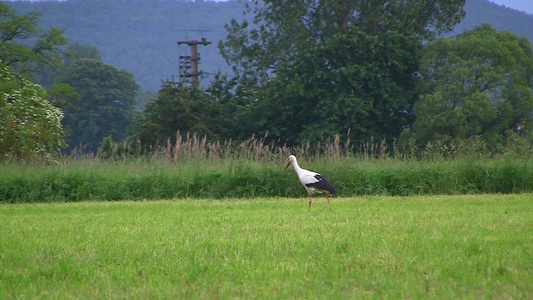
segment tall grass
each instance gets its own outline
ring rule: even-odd
[[[323,199],[318,199],[309,214],[305,199],[263,198],[227,201],[206,200],[103,203],[99,202],[41,205],[0,205],[0,299],[32,298],[147,299],[221,299],[235,298],[258,299],[316,298],[337,299],[359,298],[368,299],[531,299],[533,295],[533,242],[531,235],[533,212],[529,195],[478,195],[474,196],[385,197],[381,196],[333,199],[331,212]]]
[[[185,198],[246,198],[279,196],[286,197],[305,196],[305,191],[298,181],[292,169],[282,171],[289,154],[297,155],[302,167],[319,171],[333,183],[341,196],[372,195],[403,195],[502,193],[524,193],[533,191],[533,159],[509,155],[490,158],[468,155],[453,159],[433,156],[422,159],[411,158],[407,155],[392,154],[384,141],[359,145],[359,151],[348,141],[342,145],[337,137],[324,144],[312,146],[308,143],[299,147],[290,148],[282,146],[265,145],[265,137],[254,138],[241,142],[210,142],[193,134],[182,136],[178,133],[175,143],[170,143],[145,154],[128,150],[126,144],[117,144],[110,142],[96,154],[75,152],[51,164],[42,165],[36,164],[8,163],[0,166],[0,202],[14,203],[25,202],[56,202],[94,200],[139,200]]]
[[[209,159],[205,158],[169,162],[161,160],[116,161],[112,162],[99,160],[67,161],[52,166],[9,165],[3,166],[0,176],[0,201],[9,203],[30,202],[56,202],[94,200],[138,200],[188,198],[246,198],[279,196],[284,197],[306,197],[305,191],[291,168],[283,172],[285,160],[249,160],[242,158]],[[475,160],[469,159],[437,162],[390,160],[364,160],[352,157],[343,157],[336,160],[326,158],[300,159],[302,167],[318,170],[335,185],[340,196],[373,195],[420,195],[437,194],[524,193],[533,191],[533,162],[529,160],[514,159]]]

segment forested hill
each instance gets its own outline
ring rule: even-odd
[[[42,2],[7,2],[20,14],[32,11],[42,11],[42,16],[40,20],[43,27],[55,26],[66,29],[66,35],[71,41],[97,46],[101,52],[103,61],[133,73],[136,79],[144,89],[158,90],[162,79],[169,79],[179,73],[179,55],[189,55],[189,49],[186,45],[177,46],[177,40],[192,40],[205,38],[213,44],[206,46],[198,46],[201,57],[201,69],[205,72],[202,82],[210,82],[210,74],[220,71],[231,74],[231,71],[219,53],[217,43],[227,35],[223,26],[234,18],[238,20],[244,18],[242,13],[244,5],[236,0],[224,2],[199,1],[195,2],[181,1],[139,0],[134,1],[114,0],[70,0],[65,2],[48,1]],[[498,29],[512,31],[533,41],[533,16],[494,4],[487,0],[468,0],[465,8],[467,15],[464,21],[456,27],[456,33],[469,29],[484,22],[490,23]],[[187,30],[207,30],[205,31],[185,31]]]
[[[533,15],[495,4],[487,0],[466,0],[465,10],[466,12],[466,17],[455,29],[455,33],[459,33],[463,31],[474,27],[483,23],[491,23],[496,29],[513,32],[520,36],[526,36],[533,44],[533,31],[531,30],[533,27]]]
[[[203,81],[210,81],[209,74],[221,70],[226,73],[228,66],[219,54],[217,43],[226,35],[224,25],[230,22],[232,18],[243,19],[243,4],[237,1],[221,2],[200,2],[145,0],[130,1],[118,0],[70,0],[66,2],[49,1],[32,3],[25,1],[9,3],[19,14],[31,11],[39,11],[43,13],[40,19],[42,27],[54,26],[66,29],[66,35],[70,41],[97,46],[101,53],[104,62],[133,73],[136,79],[144,89],[151,88],[156,91],[161,87],[161,79],[168,79],[179,73],[179,55],[189,55],[190,49],[185,45],[177,45],[177,40],[198,40],[203,37],[212,42],[211,46],[199,46],[201,68],[205,73]],[[209,30],[203,32],[186,30]]]

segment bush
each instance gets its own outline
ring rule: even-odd
[[[11,160],[33,161],[57,157],[60,149],[65,147],[62,127],[60,122],[63,117],[62,111],[54,106],[46,100],[46,93],[43,88],[20,77],[9,73],[7,67],[0,63],[0,161]]]

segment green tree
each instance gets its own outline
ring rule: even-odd
[[[0,64],[0,160],[12,159],[29,161],[39,159],[47,159],[57,156],[61,148],[65,146],[61,121],[63,115],[61,111],[46,100],[46,93],[43,88],[19,76],[10,74],[6,65]]]
[[[504,142],[507,137],[515,131],[526,132],[531,121],[533,110],[533,54],[531,45],[526,38],[519,38],[515,34],[496,30],[488,24],[484,24],[453,38],[442,38],[428,44],[424,48],[421,70],[424,91],[415,107],[416,119],[411,130],[407,130],[403,135],[403,139],[410,137],[415,138],[422,147],[429,142],[456,143],[462,140],[480,137],[490,145],[496,146]]]
[[[66,45],[68,40],[64,35],[64,30],[53,27],[46,30],[42,29],[38,24],[40,14],[33,12],[20,16],[10,9],[6,3],[0,2],[0,61],[9,66],[12,71],[19,74],[26,74],[38,72],[44,66],[48,66],[56,68],[61,67],[61,55],[60,46]]]
[[[230,122],[228,115],[229,113],[223,104],[228,100],[225,87],[221,82],[215,81],[219,83],[211,87],[207,92],[198,87],[186,87],[182,85],[177,86],[169,84],[164,85],[153,100],[145,104],[144,115],[139,118],[136,123],[136,134],[143,145],[147,147],[162,143],[165,144],[169,138],[173,144],[176,140],[176,135],[179,129],[180,133],[195,133],[201,136],[207,136],[211,139],[227,138],[229,133],[227,130],[232,127],[226,122]]]
[[[65,50],[64,63],[65,67],[69,67],[74,61],[81,59],[93,59],[101,61],[101,54],[98,48],[95,46],[83,44],[76,42],[76,43],[68,45]]]
[[[77,42],[76,43],[67,45],[64,50],[61,56],[62,63],[60,67],[54,66],[44,66],[41,68],[39,73],[34,75],[34,80],[45,88],[50,89],[54,85],[54,81],[59,77],[65,74],[65,69],[69,67],[74,61],[81,59],[95,59],[101,62],[101,55],[97,47],[89,45],[81,44]]]
[[[273,0],[260,5],[259,1],[253,1],[247,12],[254,15],[254,25],[250,26],[246,20],[241,23],[234,21],[226,27],[228,34],[226,41],[219,44],[222,54],[233,67],[242,85],[251,90],[248,105],[244,108],[246,120],[260,119],[253,130],[270,131],[272,139],[280,139],[292,145],[307,140],[318,141],[334,134],[345,134],[350,130],[352,140],[365,141],[371,137],[392,139],[400,134],[403,127],[410,124],[413,104],[415,99],[419,52],[422,41],[433,38],[438,33],[449,31],[462,18],[464,1],[382,1],[378,0],[368,1],[355,0],[297,1]]]
[[[361,32],[374,36],[381,32],[391,31],[417,36],[420,41],[434,38],[438,34],[450,31],[464,16],[463,6],[466,0],[418,0],[414,1],[392,0],[302,0],[298,1],[278,0],[255,0],[248,3],[245,13],[253,16],[253,26],[246,19],[241,22],[234,20],[225,26],[228,34],[225,40],[219,43],[220,52],[238,75],[252,82],[257,82],[273,76],[280,66],[294,60],[302,53],[322,43],[337,33],[342,33],[348,25],[357,26]]]
[[[79,95],[70,85],[63,83],[58,83],[53,85],[48,89],[49,101],[55,106],[59,108],[63,108],[67,106],[74,106],[74,102],[79,99]]]
[[[70,148],[83,145],[89,150],[96,151],[99,144],[104,137],[111,136],[116,140],[124,140],[127,136],[127,131],[135,115],[135,98],[138,87],[131,73],[123,70],[119,71],[114,67],[93,59],[80,59],[73,62],[67,69],[65,75],[58,79],[58,83],[68,84],[80,96],[72,104],[65,106],[65,117],[63,123],[67,132],[66,140]],[[77,98],[72,93],[72,97]]]
[[[63,68],[54,68],[45,66],[39,74],[34,77],[39,84],[46,88],[49,96],[49,101],[53,103],[56,107],[63,108],[67,106],[74,107],[74,102],[80,99],[80,95],[68,84],[61,82],[56,82],[56,79],[60,78],[65,75],[67,68],[71,66],[74,61],[81,59],[93,59],[101,61],[101,57],[98,48],[94,46],[75,43],[76,44],[71,44],[66,47],[63,56]]]
[[[246,107],[246,119],[237,123],[255,124],[248,128],[248,136],[254,133],[262,135],[268,131],[270,139],[282,141],[292,145],[308,141],[322,141],[336,134],[346,135],[350,130],[350,138],[360,141],[368,141],[372,136],[390,139],[400,134],[403,127],[410,122],[410,116],[407,112],[411,110],[415,99],[415,88],[417,81],[418,59],[418,44],[416,38],[391,31],[382,33],[377,37],[361,32],[356,26],[348,25],[345,32],[336,34],[320,45],[303,53],[289,65],[280,65],[275,77],[267,81],[250,100],[251,105]]]

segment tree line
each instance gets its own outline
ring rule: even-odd
[[[64,39],[50,40],[34,31],[30,36],[46,40],[51,48],[47,55],[37,54],[35,45],[20,43],[29,36],[5,40],[1,53],[34,53],[35,57],[15,61],[3,58],[4,70],[27,78],[19,84],[29,84],[29,80],[42,83],[49,93],[41,97],[63,111],[62,127],[70,150],[80,146],[95,152],[104,140],[127,141],[149,148],[175,142],[177,132],[193,132],[211,139],[242,140],[254,136],[265,136],[265,142],[293,146],[305,143],[325,143],[333,136],[356,144],[379,138],[410,151],[437,147],[444,152],[461,142],[476,141],[486,151],[503,152],[511,140],[532,141],[529,129],[533,107],[533,55],[531,44],[527,39],[483,24],[453,37],[442,37],[464,18],[464,0],[400,1],[362,1],[358,0],[300,1],[271,0],[246,2],[245,20],[233,20],[225,26],[226,36],[218,45],[221,54],[234,71],[232,77],[218,73],[206,88],[183,82],[166,82],[140,112],[135,110],[135,96],[139,88],[131,73],[103,63],[97,47],[65,43]],[[25,23],[13,22],[20,18],[35,26],[34,15],[17,16],[5,4],[0,4],[5,17],[2,27]],[[6,97],[0,107],[0,113],[11,104]],[[6,148],[5,135],[9,130],[2,130],[2,147]],[[33,66],[22,72],[24,65]],[[61,36],[61,30],[53,29]]]
[[[532,110],[533,57],[530,41],[511,33],[497,30],[490,25],[483,24],[454,37],[442,37],[464,18],[464,1],[307,1],[293,2],[273,0],[248,2],[247,11],[252,21],[233,21],[226,25],[227,36],[219,45],[220,52],[232,67],[236,76],[231,79],[220,77],[202,94],[210,105],[202,105],[206,110],[188,118],[194,126],[177,127],[174,123],[189,124],[178,111],[190,111],[193,115],[198,91],[182,87],[169,88],[174,95],[162,90],[146,108],[140,132],[146,145],[172,138],[172,129],[193,130],[212,136],[240,139],[254,135],[267,136],[266,140],[291,146],[306,143],[323,143],[336,134],[345,142],[363,143],[373,139],[383,139],[400,147],[423,150],[432,145],[444,152],[465,141],[480,144],[484,151],[501,151],[514,139],[528,140],[530,136],[528,129]],[[165,108],[189,107],[172,112]]]

